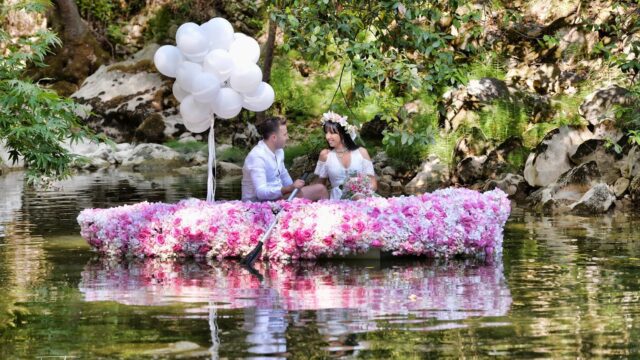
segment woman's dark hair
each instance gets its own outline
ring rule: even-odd
[[[258,131],[265,141],[270,137],[270,135],[278,132],[280,126],[287,124],[286,118],[279,116],[272,117],[266,118],[258,128]]]
[[[360,146],[356,144],[349,134],[347,134],[345,129],[339,124],[335,122],[331,121],[326,121],[323,127],[325,133],[337,133],[340,137],[346,148],[350,151],[357,150]]]

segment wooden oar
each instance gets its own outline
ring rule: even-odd
[[[246,255],[241,261],[241,263],[249,267],[251,267],[256,260],[260,255],[262,250],[263,244],[267,239],[274,228],[279,219],[281,212],[279,212],[274,219],[270,225],[260,239],[258,243],[253,250]],[[295,188],[290,195],[286,201],[290,201],[295,198],[299,190],[298,188]],[[305,182],[309,174],[309,173],[304,173],[301,178]]]

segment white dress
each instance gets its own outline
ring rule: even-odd
[[[350,152],[351,161],[349,167],[345,168],[339,159],[335,151],[331,150],[328,155],[326,162],[318,161],[314,173],[322,178],[329,178],[331,188],[330,189],[330,199],[340,199],[342,195],[342,191],[340,187],[349,176],[351,174],[355,172],[373,176],[375,175],[372,162],[362,157],[359,148]]]

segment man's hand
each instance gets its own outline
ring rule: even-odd
[[[305,181],[301,179],[297,179],[292,185],[294,189],[300,189],[305,186]]]
[[[281,191],[283,195],[285,195],[289,194],[295,190],[296,189],[300,189],[305,186],[305,181],[300,179],[298,179],[292,184],[288,186],[284,187],[282,187]]]

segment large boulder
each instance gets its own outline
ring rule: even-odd
[[[528,199],[535,209],[546,212],[552,212],[566,210],[570,210],[569,205],[578,201],[596,184],[601,183],[601,175],[595,161],[590,161],[569,170],[561,175],[557,181],[532,193]]]
[[[461,124],[467,120],[471,120],[476,116],[473,110],[479,110],[482,106],[490,104],[494,101],[500,99],[509,99],[510,95],[509,89],[504,81],[493,78],[484,78],[477,80],[471,80],[467,86],[460,86],[447,92],[442,96],[445,103],[446,113],[442,120],[445,130],[456,130]]]
[[[537,187],[549,185],[558,179],[560,175],[571,169],[572,165],[570,158],[575,152],[578,146],[594,136],[586,127],[565,126],[553,130],[547,134],[533,152],[528,157],[525,165],[524,176],[529,185]]]
[[[598,90],[588,95],[580,106],[579,111],[580,113],[590,124],[595,125],[606,119],[612,119],[614,116],[614,107],[617,105],[627,105],[630,103],[631,99],[629,95],[629,90],[613,84],[612,86]]]
[[[516,137],[510,137],[497,147],[488,153],[486,160],[483,165],[483,177],[487,179],[495,179],[503,174],[513,172],[520,172],[522,168],[517,168],[518,164],[522,164],[524,159],[527,155],[520,138]]]
[[[83,117],[90,127],[109,136],[117,142],[130,142],[134,139],[134,135],[142,123],[153,114],[161,112],[166,105],[165,100],[171,96],[171,82],[157,72],[153,64],[151,49],[146,48],[133,58],[123,62],[101,67],[84,81],[80,89],[71,95],[77,102],[84,105],[85,113]],[[146,142],[145,133],[141,128],[138,133]],[[157,137],[157,131],[153,131],[152,137]]]
[[[620,169],[616,166],[617,162],[623,158],[622,154],[615,151],[613,146],[608,146],[607,141],[599,139],[589,139],[578,146],[575,153],[570,158],[573,163],[580,164],[591,161],[595,161],[602,175],[604,183],[613,184],[621,175]]]
[[[590,188],[578,201],[570,205],[571,212],[583,214],[597,214],[607,212],[615,202],[616,196],[607,184],[599,183]]]
[[[184,166],[187,162],[184,155],[166,146],[158,144],[141,144],[134,147],[123,160],[120,166],[123,169],[128,169],[138,171],[166,171],[166,169],[176,168]]]
[[[636,175],[632,180],[629,186],[629,193],[633,202],[636,204],[640,204],[640,175]]]
[[[523,200],[525,199],[530,188],[523,177],[521,175],[513,174],[504,174],[498,179],[490,180],[485,183],[483,190],[486,191],[492,190],[498,188],[505,192],[510,198],[517,200]]]
[[[481,179],[483,174],[483,165],[487,158],[486,154],[481,156],[469,156],[465,158],[457,164],[456,169],[456,182],[463,184],[472,184]]]
[[[412,195],[433,191],[445,185],[449,182],[449,170],[446,164],[442,163],[438,157],[434,155],[430,155],[421,165],[420,170],[416,175],[405,187],[405,194]]]

